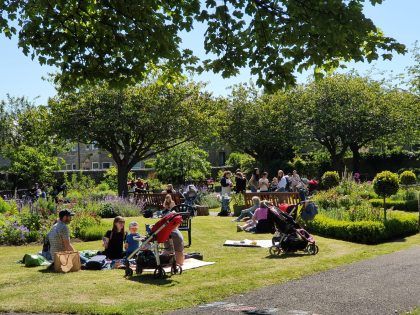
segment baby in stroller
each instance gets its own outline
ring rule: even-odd
[[[309,254],[314,255],[318,253],[319,249],[312,235],[302,228],[289,213],[277,210],[275,207],[270,208],[266,219],[271,222],[275,228],[275,232],[272,241],[273,246],[269,248],[270,255],[275,255],[279,256],[288,252],[304,251]]]
[[[128,256],[126,261],[125,276],[133,276],[133,271],[130,267],[130,260],[135,258],[136,262],[136,273],[141,274],[145,268],[155,269],[154,274],[155,278],[163,278],[166,274],[164,267],[171,266],[171,275],[183,273],[181,265],[177,264],[172,240],[170,238],[171,233],[182,223],[182,214],[178,213],[169,213],[156,223],[153,226],[147,236],[141,240],[139,237],[140,247]],[[159,244],[162,244],[169,241],[171,248],[165,248],[167,255],[161,256]]]

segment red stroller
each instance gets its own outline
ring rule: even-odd
[[[161,259],[159,251],[159,244],[166,243],[170,238],[170,234],[183,222],[182,214],[178,213],[169,213],[156,223],[153,226],[145,239],[139,239],[140,243],[140,247],[127,258],[126,263],[125,275],[128,277],[133,275],[133,271],[130,267],[130,259],[136,258],[136,273],[141,274],[145,268],[155,269],[154,274],[155,278],[162,278],[166,276],[166,273],[163,267],[170,266],[172,275],[182,273],[182,267],[176,263],[175,255],[172,243],[171,250],[169,258],[164,261]]]

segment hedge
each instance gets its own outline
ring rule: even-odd
[[[418,232],[418,216],[414,214],[394,213],[394,211],[385,224],[383,222],[367,221],[360,221],[356,222],[346,221],[342,221],[330,218],[322,214],[317,215],[313,221],[308,221],[307,225],[310,231],[318,235],[353,242],[367,244],[375,244],[396,238],[403,237],[415,234]]]
[[[416,200],[391,200],[387,199],[386,202],[386,206],[388,209],[392,207],[394,210],[413,211],[418,211],[418,201]],[[373,207],[383,207],[383,200],[381,199],[371,199],[369,201]]]
[[[79,234],[79,239],[83,240],[84,241],[92,241],[101,240],[104,236],[107,230],[111,228],[110,224],[106,224],[102,223],[101,224],[88,226],[82,229],[81,230]]]

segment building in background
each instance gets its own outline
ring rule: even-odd
[[[59,155],[64,160],[62,170],[72,171],[75,170],[105,170],[116,165],[109,152],[100,148],[95,143],[89,144],[76,143],[70,150]],[[225,148],[212,147],[204,149],[209,153],[209,160],[212,166],[219,167],[225,166],[230,151]],[[134,166],[131,170],[139,170],[145,167],[143,160]]]

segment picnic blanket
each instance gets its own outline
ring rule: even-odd
[[[206,266],[215,264],[215,262],[208,262],[191,258],[187,258],[189,259],[185,259],[184,263],[182,266],[183,273],[186,270],[194,269]],[[171,267],[169,266],[164,268],[165,272],[169,273],[171,271]],[[154,272],[154,269],[146,269],[142,271],[145,272]],[[137,268],[135,267],[137,266],[133,265],[130,267],[134,270]]]
[[[240,241],[236,240],[226,240],[224,244],[223,243],[224,246],[243,247],[247,247],[266,248],[270,248],[272,245],[272,240],[251,240],[245,239]]]

